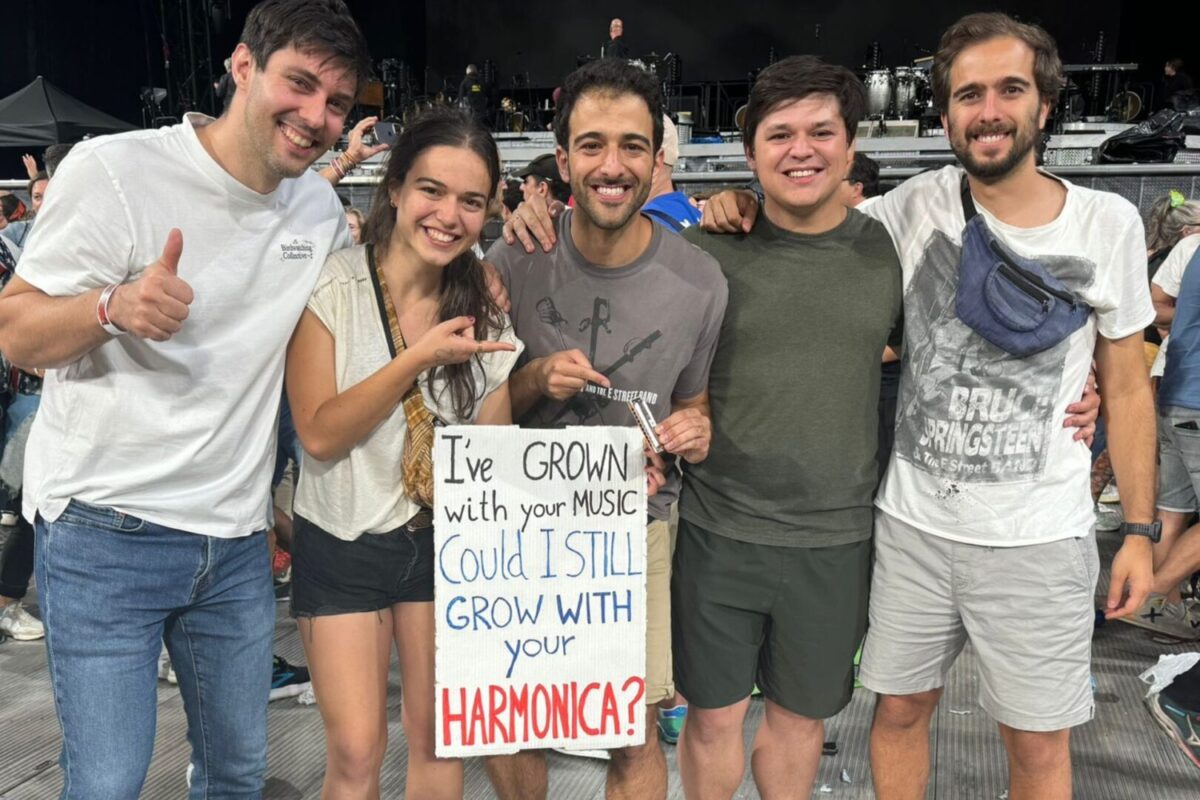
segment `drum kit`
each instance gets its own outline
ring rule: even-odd
[[[885,68],[868,70],[863,79],[867,95],[867,114],[869,118],[906,120],[919,119],[932,108],[933,104],[927,64],[918,63],[914,66],[903,66],[892,69]]]

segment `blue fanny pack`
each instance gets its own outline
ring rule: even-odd
[[[961,321],[989,342],[1014,356],[1027,357],[1055,346],[1085,324],[1093,309],[1038,262],[1020,256],[1008,250],[989,229],[984,218],[977,214],[965,175],[962,182],[962,202],[966,225],[963,232],[955,310]]]

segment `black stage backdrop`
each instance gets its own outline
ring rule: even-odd
[[[856,69],[866,62],[871,44],[878,41],[884,66],[903,65],[920,56],[932,54],[945,27],[966,12],[988,7],[977,2],[903,3],[892,0],[858,0],[854,2],[814,2],[810,0],[772,0],[738,3],[727,0],[659,0],[655,2],[565,3],[548,0],[525,0],[519,3],[482,3],[471,0],[441,0],[427,4],[429,66],[440,73],[459,75],[465,63],[489,57],[496,62],[501,78],[527,72],[532,85],[553,86],[574,67],[576,54],[597,54],[607,35],[609,18],[617,16],[624,20],[626,41],[635,56],[650,52],[678,54],[683,60],[684,81],[709,81],[742,78],[750,70],[765,66],[772,47],[778,57],[796,53],[812,53]],[[1028,20],[1040,21],[1057,38],[1067,61],[1081,60],[1093,50],[1099,29],[1104,28],[1106,41],[1111,47],[1119,36],[1121,0],[1098,0],[1087,5],[1088,17],[1066,9],[1068,4],[1023,0],[1006,4],[1006,10]]]
[[[809,0],[769,0],[739,3],[728,0],[656,0],[605,4],[592,2],[449,0],[350,0],[349,4],[367,34],[374,58],[392,57],[408,62],[418,89],[456,88],[466,62],[494,61],[499,89],[511,86],[513,76],[526,76],[531,86],[555,86],[575,64],[576,55],[595,54],[606,39],[608,18],[622,16],[633,54],[675,52],[682,58],[684,81],[738,80],[766,64],[771,47],[777,56],[809,51],[855,68],[865,63],[872,42],[878,42],[883,64],[896,66],[935,49],[940,32],[961,14],[997,6],[964,0],[930,3],[877,0],[816,3]],[[40,74],[84,102],[138,125],[142,118],[138,87],[165,84],[161,37],[161,15],[177,20],[185,8],[215,7],[224,24],[211,35],[215,67],[231,50],[251,2],[239,0],[6,0],[0,26],[0,98],[20,88]],[[1168,7],[1139,0],[1097,0],[1086,4],[1016,0],[998,6],[1021,17],[1044,24],[1058,40],[1066,62],[1090,62],[1099,32],[1105,31],[1106,60],[1140,61],[1144,81],[1158,78],[1165,58],[1183,56],[1194,74],[1200,72],[1193,30],[1163,10]],[[171,41],[172,72],[176,79],[186,76],[182,42]],[[8,154],[0,154],[0,175],[14,175]]]

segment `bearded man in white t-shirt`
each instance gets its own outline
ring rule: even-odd
[[[868,211],[886,224],[899,250],[905,275],[905,351],[895,451],[877,498],[876,555],[867,639],[859,678],[880,696],[871,737],[873,775],[879,798],[923,797],[929,772],[929,725],[950,666],[967,641],[973,644],[979,666],[980,705],[997,720],[1009,756],[1010,798],[1070,798],[1069,728],[1091,719],[1090,650],[1098,559],[1093,535],[1087,448],[1058,424],[1059,410],[1080,394],[1094,357],[1114,462],[1122,485],[1125,542],[1114,559],[1105,612],[1111,618],[1136,610],[1149,591],[1154,514],[1155,426],[1152,400],[1142,354],[1142,329],[1155,317],[1146,286],[1142,225],[1135,206],[1115,195],[1076,186],[1037,170],[1034,147],[1057,95],[1062,69],[1054,42],[1045,31],[999,14],[975,14],[958,21],[944,35],[931,75],[945,128],[961,165],[912,178]],[[967,195],[1002,248],[1039,264],[1094,310],[1081,327],[1039,353],[1012,355],[964,323],[956,306]]]
[[[94,139],[77,145],[62,165],[16,276],[0,297],[0,349],[21,366],[50,368],[28,448],[23,513],[36,527],[36,571],[57,711],[63,734],[64,798],[136,798],[151,760],[155,730],[157,656],[165,639],[182,693],[193,753],[190,797],[259,798],[266,770],[266,706],[270,687],[273,598],[265,530],[270,524],[269,494],[285,347],[329,252],[350,243],[341,207],[330,185],[308,167],[338,138],[369,64],[364,38],[341,0],[265,0],[251,11],[232,59],[233,98],[219,120],[192,114],[175,127]]]
[[[895,447],[876,501],[876,557],[860,680],[880,695],[870,741],[875,790],[882,800],[924,797],[929,771],[929,728],[947,673],[968,639],[979,663],[980,705],[997,720],[1008,753],[1011,800],[1071,797],[1069,729],[1091,719],[1090,647],[1098,566],[1089,483],[1089,450],[1060,421],[1060,411],[1080,395],[1094,359],[1126,521],[1123,545],[1114,559],[1105,612],[1109,618],[1128,615],[1143,602],[1151,586],[1151,545],[1160,530],[1154,522],[1155,427],[1153,405],[1142,354],[1142,329],[1155,317],[1147,289],[1143,231],[1136,207],[1118,196],[1069,184],[1036,169],[1035,146],[1061,85],[1061,64],[1054,41],[1045,31],[1000,14],[973,14],[950,26],[934,61],[933,86],[952,147],[961,164],[916,176],[865,211],[887,225],[904,270],[905,339]],[[1012,355],[961,321],[957,299],[968,198],[1001,248],[1039,266],[1092,310],[1084,323],[1063,339],[1029,355]],[[757,207],[750,195],[729,193],[710,199],[704,226],[748,230]]]

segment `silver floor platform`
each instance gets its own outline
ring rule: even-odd
[[[1155,725],[1141,702],[1143,688],[1136,676],[1162,653],[1195,650],[1199,645],[1165,645],[1153,642],[1146,631],[1112,622],[1095,631],[1093,667],[1098,686],[1096,719],[1072,735],[1076,796],[1084,800],[1195,800],[1200,797],[1200,774]],[[59,737],[47,675],[43,643],[0,643],[0,800],[50,800],[58,796],[62,776],[57,764]],[[973,655],[968,648],[954,668],[933,729],[933,780],[927,797],[942,800],[997,800],[1006,792],[1005,760],[995,726],[978,707]],[[264,797],[276,800],[319,798],[325,756],[319,710],[287,698],[271,704],[269,718],[269,777]],[[847,709],[828,722],[826,738],[838,741],[839,755],[823,757],[814,798],[873,798],[867,761],[867,737],[873,696],[860,689]],[[176,687],[161,683],[155,755],[142,798],[185,798],[185,770],[189,755],[181,702]],[[550,754],[550,797],[586,800],[603,798],[604,763]],[[387,757],[381,789],[385,798],[403,797],[406,750],[399,719],[400,690],[394,669]],[[280,603],[278,610],[276,652],[297,663],[304,661],[296,629]],[[466,798],[494,798],[479,760],[470,760],[466,767]],[[670,771],[669,797],[683,798],[672,748],[667,748]],[[746,730],[747,744],[762,717],[762,704],[754,702]],[[748,772],[736,796],[739,800],[759,797]],[[1112,552],[1113,541],[1101,539],[1102,551]],[[1107,586],[1107,570],[1099,586]],[[841,780],[843,770],[852,782]]]

